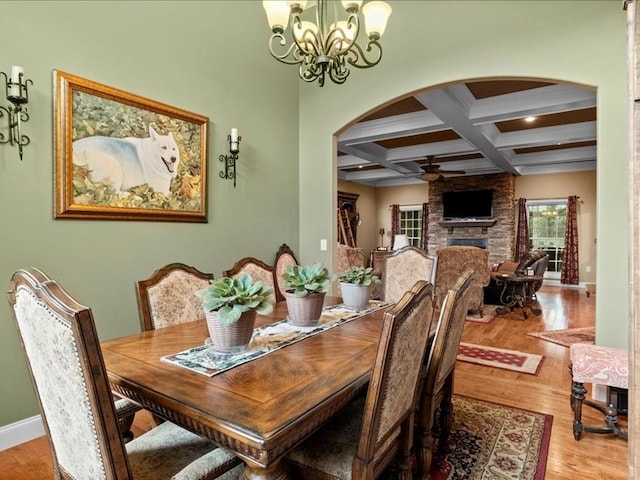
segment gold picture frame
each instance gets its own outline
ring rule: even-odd
[[[55,142],[55,218],[70,219],[95,219],[200,222],[207,222],[207,117],[173,107],[63,72],[54,69]]]

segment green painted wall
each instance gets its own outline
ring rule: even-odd
[[[322,89],[313,84],[300,86],[300,171],[300,240],[302,257],[332,263],[332,251],[320,252],[319,247],[321,238],[335,238],[335,152],[333,136],[367,112],[387,102],[430,87],[472,79],[522,77],[569,82],[597,88],[598,130],[597,215],[597,340],[602,345],[627,347],[629,327],[628,298],[629,243],[628,212],[628,162],[629,154],[626,53],[626,15],[620,1],[474,1],[395,1],[387,30],[382,40],[384,51],[382,62],[371,70],[355,70],[343,86],[327,85]]]
[[[30,91],[30,120],[23,129],[32,140],[21,163],[16,149],[0,144],[0,283],[6,292],[12,271],[27,265],[38,266],[62,284],[76,298],[93,309],[100,337],[106,339],[139,331],[134,282],[149,276],[156,268],[173,261],[184,262],[219,276],[240,257],[252,255],[271,263],[280,244],[285,242],[298,252],[298,82],[295,73],[272,59],[267,50],[268,27],[261,2],[194,1],[166,2],[0,1],[0,12],[4,21],[0,33],[0,71],[7,72],[13,64],[22,65],[34,84]],[[209,221],[205,224],[72,220],[53,220],[53,68],[209,117]],[[38,413],[17,333],[6,300],[0,303],[0,427]],[[237,188],[219,177],[219,155],[228,152],[226,137],[232,127],[238,127],[242,136]]]

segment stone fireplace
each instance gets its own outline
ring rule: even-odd
[[[467,245],[478,246],[489,250],[489,265],[493,264],[508,258],[513,258],[515,242],[515,176],[511,174],[496,174],[462,177],[444,178],[429,184],[429,252],[434,254],[438,248],[449,245]],[[492,208],[493,219],[489,220],[452,222],[444,222],[442,214],[442,193],[450,191],[480,190],[483,189],[493,189]]]

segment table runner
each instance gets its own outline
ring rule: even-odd
[[[379,301],[370,301],[366,309],[358,311],[347,308],[342,304],[324,307],[322,314],[317,326],[307,327],[294,326],[286,319],[254,329],[253,337],[246,351],[235,354],[221,354],[213,351],[207,343],[209,339],[202,345],[170,355],[162,356],[162,360],[210,377],[257,358],[296,342],[386,307],[391,303]]]

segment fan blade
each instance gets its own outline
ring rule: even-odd
[[[460,170],[439,170],[434,173],[449,174],[466,174],[466,171]]]

